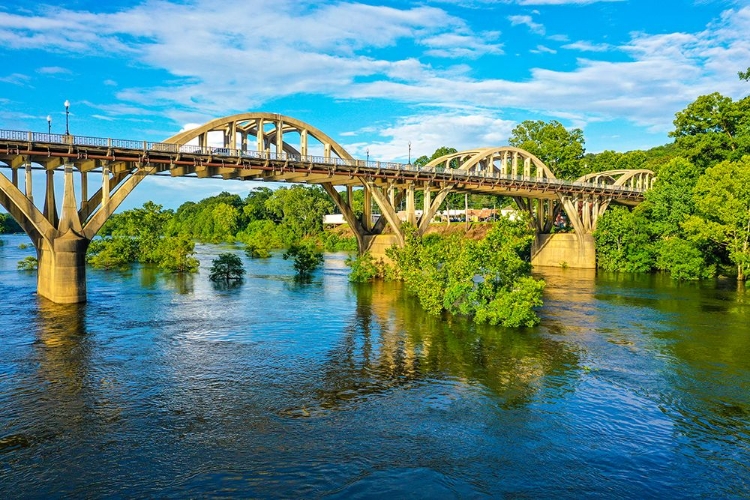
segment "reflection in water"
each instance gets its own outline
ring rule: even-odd
[[[334,407],[351,399],[385,391],[393,387],[433,379],[452,379],[463,384],[480,384],[494,393],[503,408],[527,405],[544,384],[556,379],[572,384],[576,377],[565,377],[566,371],[578,369],[577,355],[563,343],[538,336],[529,330],[503,329],[474,324],[464,318],[449,317],[441,318],[427,315],[413,297],[407,295],[398,283],[380,283],[356,286],[357,300],[355,321],[346,330],[346,334],[330,353],[325,368],[326,387],[319,393],[324,407]]]
[[[89,270],[89,303],[77,306],[58,306],[35,299],[35,277],[16,272],[14,263],[24,257],[16,242],[5,246],[0,264],[0,295],[7,297],[0,312],[0,493],[36,497],[383,497],[383,492],[427,498],[464,497],[746,497],[749,488],[750,438],[750,304],[731,282],[676,284],[660,276],[606,275],[555,269],[543,271],[547,283],[540,327],[516,330],[478,326],[458,318],[430,318],[397,284],[349,285],[343,256],[330,254],[312,284],[296,285],[290,264],[277,255],[261,261],[246,260],[247,279],[233,291],[217,291],[207,278],[211,260],[226,248],[198,245],[199,274],[183,277],[138,268],[124,273]]]
[[[39,298],[37,306],[37,316],[34,323],[38,340],[40,359],[39,369],[43,379],[49,382],[51,388],[64,393],[68,396],[74,396],[82,390],[88,369],[89,346],[85,326],[85,305],[81,304],[62,305],[53,303],[43,298]]]

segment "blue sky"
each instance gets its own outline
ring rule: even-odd
[[[53,3],[19,0],[0,7],[0,129],[46,131],[46,116],[51,114],[53,132],[65,132],[64,100],[70,100],[70,133],[93,136],[161,140],[190,125],[245,111],[268,111],[293,116],[325,131],[355,156],[406,162],[410,141],[413,158],[445,145],[461,149],[506,144],[512,127],[526,119],[556,120],[584,131],[587,151],[643,149],[668,142],[674,114],[700,95],[717,91],[737,99],[750,93],[750,84],[739,80],[736,72],[750,67],[750,0],[563,0],[343,1],[257,0],[57,1]],[[129,205],[160,196],[156,190],[168,186],[172,195],[163,204],[170,207],[223,190],[243,193],[252,185],[236,182],[161,179],[139,187]]]

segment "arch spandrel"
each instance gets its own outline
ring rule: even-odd
[[[272,123],[276,125],[273,131],[264,132],[264,136],[270,141],[275,141],[279,123],[283,124],[281,129],[282,133],[291,132],[305,133],[321,143],[330,145],[331,152],[343,159],[354,159],[344,148],[321,130],[302,121],[291,117],[274,113],[262,112],[249,112],[223,117],[212,120],[196,128],[181,132],[163,141],[164,143],[177,144],[185,144],[192,140],[197,138],[208,132],[219,131],[225,132],[233,130],[242,132],[255,136],[258,132],[258,124],[262,119],[265,123]],[[295,147],[285,141],[282,146],[285,152],[296,154],[301,154]]]
[[[513,157],[519,158],[525,162],[527,160],[534,166],[538,173],[532,177],[551,179],[556,178],[550,169],[536,156],[522,149],[510,146],[503,146],[499,147],[490,147],[464,151],[440,157],[428,163],[424,168],[434,168],[442,164],[447,165],[454,159],[460,159],[460,164],[457,170],[469,172],[476,169],[482,165],[494,164],[495,161],[512,161]],[[517,167],[523,175],[523,166],[522,164]],[[542,175],[537,175],[540,171]]]
[[[653,171],[646,169],[618,169],[601,172],[591,173],[577,179],[577,182],[594,182],[598,179],[603,179],[608,180],[604,184],[616,186],[624,186],[629,182],[638,179],[645,181],[645,185],[649,188],[656,175]]]

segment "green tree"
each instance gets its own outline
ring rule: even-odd
[[[651,270],[654,265],[653,247],[648,226],[648,221],[639,210],[630,211],[623,207],[611,207],[599,218],[594,236],[596,244],[597,262],[598,267],[609,271],[646,272]]]
[[[249,222],[269,219],[270,215],[267,210],[265,205],[268,199],[272,196],[273,192],[270,188],[264,187],[258,187],[250,191],[244,201],[243,213]]]
[[[512,131],[509,140],[510,145],[523,149],[535,155],[550,168],[556,177],[564,179],[574,179],[580,177],[584,170],[583,158],[585,153],[583,132],[579,129],[568,130],[560,123],[554,120],[548,122],[527,120],[516,126]]]
[[[30,271],[38,269],[38,261],[36,257],[28,256],[21,260],[17,262],[17,268],[19,270]]]
[[[669,135],[675,138],[675,143],[686,157],[704,169],[711,165],[727,159],[738,159],[745,154],[750,154],[750,96],[735,102],[730,98],[717,92],[701,96],[683,110],[677,113],[674,121],[675,129]]]
[[[102,238],[97,238],[91,242],[87,251],[87,262],[94,267],[102,269],[121,269],[126,267],[138,260],[138,242],[135,238],[127,236],[109,236]]]
[[[423,308],[430,314],[438,314],[445,311],[455,314],[472,316],[475,321],[511,327],[535,325],[540,320],[533,309],[541,305],[544,283],[530,277],[530,247],[533,235],[529,234],[525,221],[512,221],[502,218],[490,231],[482,241],[467,240],[455,235],[447,237],[432,236],[420,238],[416,229],[409,225],[404,225],[406,244],[403,248],[390,250],[390,255],[394,260],[407,289],[418,298]]]
[[[730,260],[736,267],[738,279],[743,282],[750,271],[750,154],[737,161],[725,161],[708,169],[698,181],[694,191],[694,199],[698,212],[686,222],[686,230],[697,240],[708,239],[726,248]]]
[[[210,271],[209,279],[214,282],[225,282],[242,280],[246,272],[241,259],[236,255],[232,253],[220,253],[216,259],[213,259]]]
[[[747,67],[749,68],[745,71],[744,72],[740,71],[739,70],[738,75],[741,80],[750,81],[750,67]]]
[[[266,202],[266,208],[280,224],[283,237],[287,246],[306,237],[313,236],[323,231],[323,215],[334,213],[334,205],[326,193],[319,187],[307,187],[300,185],[295,185],[290,188],[278,188]]]
[[[269,258],[271,255],[268,248],[259,243],[255,241],[251,241],[246,244],[245,248],[245,252],[247,256],[254,259],[257,258]]]
[[[283,255],[284,260],[293,259],[293,266],[295,270],[297,278],[302,281],[309,281],[314,271],[323,264],[324,260],[323,253],[312,244],[306,243],[298,243],[290,246],[288,250]]]
[[[195,253],[195,243],[186,235],[179,235],[161,238],[158,252],[159,256],[158,264],[159,268],[167,271],[180,273],[185,272],[196,272],[199,266],[199,261],[194,257]]]
[[[4,213],[0,213],[0,234],[6,234],[19,233],[24,231],[20,226],[10,214]]]

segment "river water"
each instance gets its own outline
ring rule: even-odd
[[[16,271],[16,262],[34,251],[18,248],[25,236],[1,236],[0,263],[0,497],[296,497],[367,498],[596,497],[619,498],[750,497],[750,292],[738,291],[732,281],[679,284],[661,276],[599,274],[570,270],[548,270],[541,326],[530,329],[483,328],[463,320],[429,318],[397,284],[349,285],[344,255],[331,253],[311,284],[295,284],[291,263],[278,257],[245,262],[248,276],[239,287],[218,290],[206,279],[212,258],[226,247],[198,246],[201,272],[186,278],[140,269],[124,272],[88,271],[88,304],[58,306],[35,297],[35,273]]]

